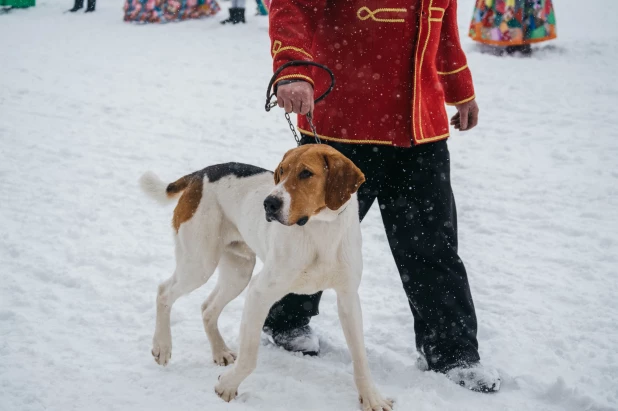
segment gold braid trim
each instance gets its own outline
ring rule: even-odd
[[[288,46],[282,47],[282,45],[281,41],[277,40],[276,39],[273,43],[272,52],[273,57],[279,53],[286,50],[292,50],[300,53],[303,54],[313,60],[313,59],[312,55],[305,51],[304,49],[292,46]]]
[[[466,65],[452,71],[446,72],[442,72],[438,71],[437,73],[444,76],[458,73],[468,68],[468,67],[467,63]]]
[[[359,8],[357,12],[357,17],[362,21],[370,19],[377,22],[398,23],[404,23],[406,19],[387,19],[376,17],[377,14],[385,12],[398,13],[407,13],[407,10],[404,8],[379,8],[373,11],[364,5],[363,7]]]
[[[298,79],[302,79],[310,83],[315,87],[314,81],[309,77],[304,75],[298,74],[291,74],[289,75],[285,75],[278,78],[277,77],[276,81],[273,83],[276,84],[280,81],[287,79],[291,79],[294,78]]]
[[[385,145],[390,145],[394,144],[390,141],[372,140],[358,140],[346,139],[335,137],[326,136],[318,134],[318,138],[325,140],[338,142],[345,143],[368,144]],[[299,127],[297,127],[300,132],[305,135],[313,136],[313,132],[311,131],[304,130]]]
[[[458,105],[463,104],[467,102],[471,101],[475,99],[475,95],[472,95],[472,96],[463,100],[456,102],[452,103],[446,102],[447,105],[455,106]]]

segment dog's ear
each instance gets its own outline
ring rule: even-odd
[[[281,162],[274,171],[274,181],[275,185],[279,184],[280,180],[280,172]]]
[[[281,161],[277,167],[274,171],[274,179],[275,185],[279,184],[279,183],[281,179],[281,170],[280,172],[283,163],[286,158],[290,153],[290,152],[294,150],[288,150],[284,155]]]
[[[365,181],[364,173],[349,159],[335,150],[324,155],[325,163],[327,170],[327,174],[325,190],[325,202],[327,207],[332,210],[337,210],[343,206]]]

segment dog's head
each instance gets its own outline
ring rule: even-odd
[[[275,220],[285,225],[304,225],[313,217],[325,209],[338,210],[349,201],[351,197],[365,180],[363,173],[355,166],[353,162],[332,147],[322,144],[309,144],[291,150],[286,153],[274,173],[274,179],[276,186],[265,200],[264,205],[267,221]]]

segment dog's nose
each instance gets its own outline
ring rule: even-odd
[[[273,196],[268,196],[264,201],[264,208],[267,214],[274,214],[280,210],[282,206],[283,203],[281,199],[277,197]]]

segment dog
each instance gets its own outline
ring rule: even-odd
[[[173,302],[204,284],[218,267],[219,271],[218,283],[202,306],[203,324],[210,343],[214,362],[224,366],[234,363],[233,367],[220,376],[214,391],[224,400],[229,402],[237,396],[239,384],[255,369],[262,327],[272,305],[289,293],[312,294],[325,289],[335,289],[337,296],[338,312],[353,363],[354,377],[363,410],[391,410],[393,402],[382,397],[372,381],[364,344],[361,309],[358,292],[362,272],[361,235],[356,192],[365,179],[363,174],[348,158],[329,146],[316,144],[298,147],[287,152],[274,173],[258,167],[236,163],[214,165],[185,176],[167,185],[150,171],[143,175],[139,182],[144,192],[161,203],[171,202],[180,194],[172,219],[175,242],[176,269],[171,277],[159,285],[156,302],[156,326],[153,341],[152,354],[158,364],[166,366],[170,359],[172,349],[170,314]],[[238,356],[227,346],[218,329],[218,318],[225,306],[249,286],[240,325],[240,339]],[[252,277],[257,256],[264,264],[260,273]]]

